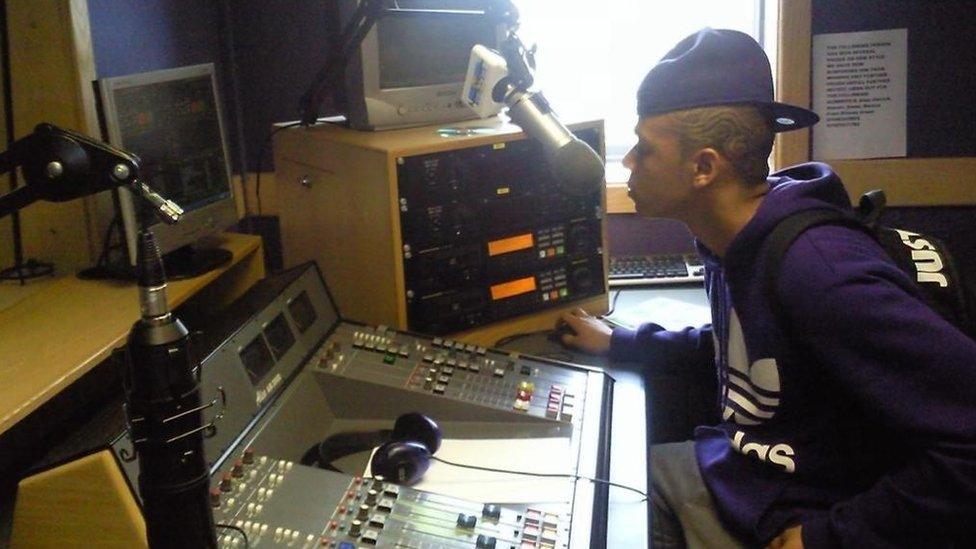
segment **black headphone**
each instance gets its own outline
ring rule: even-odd
[[[341,472],[332,463],[339,458],[379,446],[371,458],[370,465],[373,476],[382,476],[395,483],[407,485],[416,484],[429,467],[432,455],[439,449],[442,438],[441,430],[435,421],[421,413],[413,412],[398,416],[393,429],[365,432],[344,432],[331,435],[321,442],[311,447],[302,457],[301,464]]]

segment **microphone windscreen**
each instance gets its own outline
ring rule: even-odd
[[[604,183],[605,172],[603,163],[597,153],[586,143],[578,139],[574,139],[555,150],[548,159],[553,173],[561,190],[567,194],[579,197],[589,196],[598,191]]]

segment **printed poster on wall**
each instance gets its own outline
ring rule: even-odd
[[[814,35],[813,40],[813,108],[821,117],[821,121],[813,127],[813,158],[817,160],[906,157],[907,63],[907,29],[888,30]]]

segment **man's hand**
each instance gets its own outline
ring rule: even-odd
[[[767,549],[803,549],[803,546],[801,534],[802,524],[785,529],[780,535],[773,539],[767,547]]]
[[[557,324],[556,329],[564,332],[561,336],[562,343],[570,347],[575,348],[590,354],[599,355],[606,354],[610,351],[611,328],[598,318],[589,314],[582,309],[576,309],[571,312],[563,313]]]

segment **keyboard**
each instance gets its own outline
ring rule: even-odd
[[[661,254],[657,255],[627,256],[610,256],[609,283],[610,287],[663,284],[674,284],[700,282],[704,280],[704,266],[700,258],[694,254]]]

